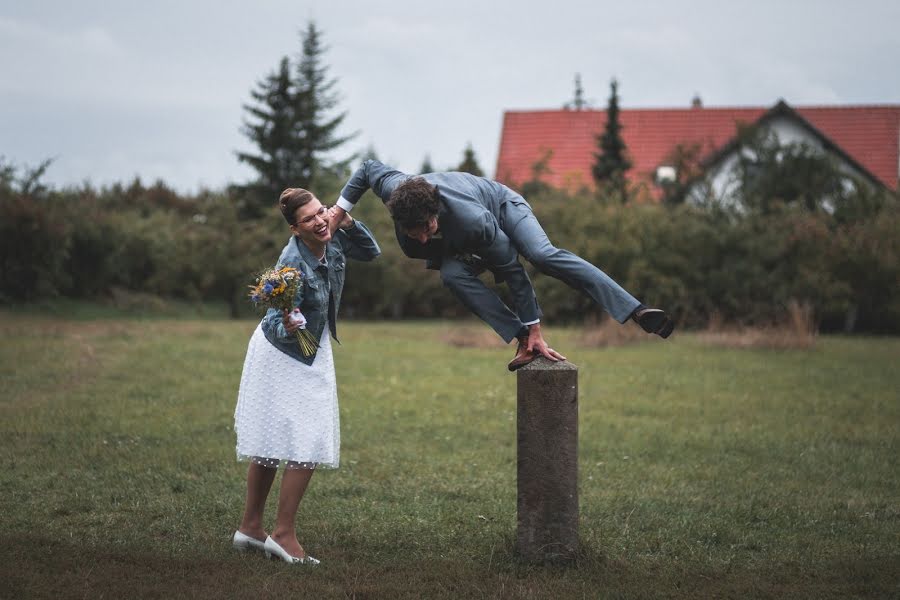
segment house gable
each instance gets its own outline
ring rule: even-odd
[[[868,169],[785,102],[781,99],[777,104],[758,119],[754,126],[768,129],[776,134],[780,143],[786,145],[798,143],[807,145],[836,156],[852,175],[866,180],[875,185],[885,185],[882,181]],[[707,170],[719,170],[726,158],[738,151],[741,145],[740,136],[736,135],[726,144],[705,159],[702,166]]]

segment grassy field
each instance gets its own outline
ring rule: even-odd
[[[242,509],[246,465],[234,461],[233,411],[244,352],[255,322],[159,319],[58,320],[32,314],[0,312],[0,460],[0,597],[383,598],[897,598],[900,589],[900,339],[825,337],[811,350],[761,350],[712,348],[690,334],[606,350],[579,347],[574,330],[550,329],[547,337],[579,367],[581,555],[575,568],[528,566],[515,559],[515,376],[505,371],[510,348],[452,348],[443,341],[451,323],[342,323],[338,365],[343,440],[341,469],[316,474],[300,509],[299,535],[308,552],[324,561],[318,569],[300,569],[232,552],[229,541]]]

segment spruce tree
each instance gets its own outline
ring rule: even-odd
[[[256,89],[250,92],[256,105],[245,104],[244,108],[253,120],[245,120],[241,130],[259,150],[256,154],[237,152],[239,161],[249,164],[257,173],[257,180],[242,189],[248,193],[248,211],[251,215],[260,213],[262,208],[273,203],[283,189],[290,186],[294,176],[294,168],[292,161],[294,154],[294,96],[292,90],[291,71],[288,57],[283,57],[277,70],[258,82]]]
[[[336,80],[329,77],[327,67],[322,60],[325,50],[320,41],[320,33],[313,22],[309,22],[306,31],[302,36],[302,51],[296,70],[296,123],[297,149],[296,160],[298,187],[312,186],[320,172],[329,167],[324,160],[325,155],[353,138],[355,134],[342,137],[337,136],[337,130],[348,113],[344,112],[328,118],[338,104],[339,98],[335,90]]]
[[[617,82],[614,78],[611,82],[611,92],[606,113],[606,124],[603,134],[597,137],[599,152],[595,154],[595,163],[592,169],[594,179],[600,189],[606,189],[620,197],[624,203],[626,198],[625,173],[632,166],[626,155],[626,147],[621,135],[622,128],[619,118],[619,110],[617,88]]]
[[[464,152],[463,160],[456,169],[457,171],[469,173],[478,176],[483,176],[484,174],[477,162],[471,143],[469,143]]]
[[[264,78],[251,93],[254,103],[243,105],[249,116],[241,130],[257,148],[255,153],[238,152],[238,159],[250,165],[257,173],[256,180],[249,185],[238,187],[245,195],[245,214],[251,216],[259,215],[265,208],[274,204],[282,190],[288,187],[313,188],[318,177],[341,170],[345,163],[327,163],[327,154],[354,136],[339,137],[336,132],[347,114],[330,115],[338,103],[338,96],[334,89],[337,80],[329,78],[327,67],[323,61],[324,49],[320,41],[321,34],[312,21],[301,35],[301,54],[293,67],[288,57],[283,57],[277,70]]]
[[[573,110],[580,111],[589,108],[589,103],[584,97],[584,91],[582,85],[580,73],[576,73],[575,78],[575,84],[574,97],[572,101],[565,104],[564,108],[568,110],[575,109]]]

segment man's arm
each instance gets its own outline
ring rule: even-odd
[[[485,213],[481,218],[481,245],[477,253],[490,267],[499,280],[506,282],[512,293],[517,316],[528,328],[527,349],[542,355],[553,361],[566,360],[564,356],[548,346],[542,335],[540,323],[540,310],[537,305],[536,294],[524,268],[518,261],[518,254],[511,241],[502,230],[492,215]]]
[[[334,209],[332,222],[330,226],[333,233],[345,214],[351,211],[365,192],[370,189],[381,199],[386,202],[393,190],[401,183],[411,176],[384,164],[376,160],[371,159],[365,161],[355,172],[344,187]]]
[[[518,254],[511,241],[500,228],[497,222],[490,213],[485,212],[466,228],[470,235],[466,245],[486,263],[498,281],[506,282],[512,294],[516,314],[523,323],[529,325],[538,322],[541,316],[533,286],[523,266],[519,263]]]

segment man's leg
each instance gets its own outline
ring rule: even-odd
[[[640,305],[640,302],[600,269],[571,252],[554,247],[536,218],[528,207],[523,205],[507,206],[507,225],[504,230],[519,252],[523,256],[542,272],[562,281],[571,287],[584,292],[607,311],[617,322],[624,323]]]
[[[442,281],[470,311],[480,318],[490,326],[508,343],[518,335],[524,326],[522,322],[478,276],[484,270],[453,258],[444,258],[440,271]]]

